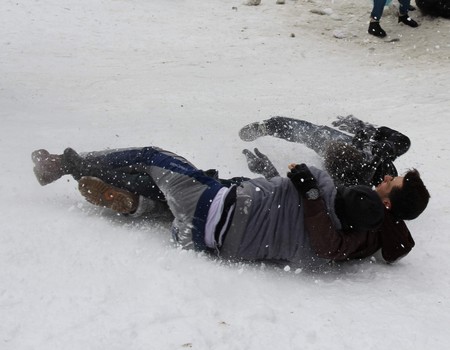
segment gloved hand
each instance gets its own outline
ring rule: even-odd
[[[268,157],[260,152],[256,147],[254,150],[255,154],[248,150],[249,149],[245,149],[241,152],[245,155],[249,170],[255,173],[263,175],[266,179],[270,179],[277,176],[280,176],[278,171]]]
[[[332,122],[332,125],[340,130],[347,132],[351,134],[357,134],[361,130],[368,134],[369,138],[375,134],[376,130],[375,126],[369,123],[363,121],[357,118],[352,115],[346,116],[337,116],[337,120]]]
[[[296,188],[300,195],[312,200],[319,198],[319,193],[316,179],[314,177],[308,167],[304,164],[299,165],[295,165],[287,175],[287,176],[292,182]]]

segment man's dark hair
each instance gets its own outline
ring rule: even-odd
[[[397,218],[405,220],[411,220],[416,218],[424,211],[428,204],[430,195],[423,182],[418,171],[415,168],[407,172],[404,177],[403,186],[400,188],[393,188],[389,196],[391,203],[391,211]]]

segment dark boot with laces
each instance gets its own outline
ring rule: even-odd
[[[62,155],[50,154],[46,149],[41,149],[33,152],[31,156],[34,164],[33,170],[36,177],[38,181],[42,186],[46,185],[55,181],[64,175],[69,174],[69,169],[65,166],[63,162]]]
[[[72,148],[67,148],[62,155],[50,154],[46,149],[40,149],[32,152],[31,157],[34,164],[33,171],[39,183],[43,186],[50,184],[65,175],[74,175],[78,174],[77,168],[80,168],[82,159]]]
[[[415,20],[411,19],[407,14],[405,15],[399,15],[398,20],[399,24],[400,22],[413,28],[414,28],[418,27],[418,23]]]
[[[369,25],[368,32],[368,33],[377,37],[382,38],[386,36],[386,32],[382,29],[379,22],[377,21],[371,21]]]

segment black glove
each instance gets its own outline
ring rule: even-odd
[[[300,195],[304,196],[308,199],[313,200],[317,199],[319,196],[319,192],[316,180],[309,169],[305,164],[296,165],[287,175],[287,176],[292,182],[296,188]]]
[[[332,125],[340,130],[353,134],[357,134],[361,130],[362,130],[369,135],[369,138],[376,133],[376,129],[374,125],[363,121],[357,118],[352,115],[346,116],[337,116],[337,120],[332,122]]]
[[[262,154],[256,147],[254,150],[255,154],[248,150],[249,149],[245,149],[241,152],[245,155],[250,172],[251,171],[255,173],[263,175],[266,179],[270,179],[277,176],[280,176],[278,171],[266,155]]]

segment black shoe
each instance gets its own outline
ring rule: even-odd
[[[34,166],[33,170],[38,181],[43,186],[50,184],[65,175],[72,175],[77,180],[83,176],[82,168],[83,164],[83,158],[74,150],[70,148],[67,148],[62,155],[50,154],[46,149],[40,149],[33,152],[31,156]]]
[[[378,37],[382,38],[386,36],[386,32],[382,29],[379,23],[379,22],[374,21],[369,23],[368,33],[377,37]]]
[[[418,27],[418,23],[412,19],[407,15],[401,15],[398,17],[398,21],[400,24],[400,22],[413,28]]]

